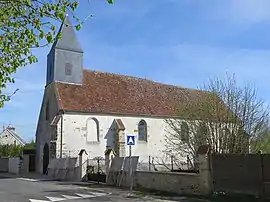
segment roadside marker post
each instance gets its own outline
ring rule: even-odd
[[[133,179],[132,174],[132,158],[131,160],[132,152],[132,146],[136,145],[135,144],[135,136],[133,135],[127,135],[127,146],[129,146],[129,168],[130,184],[130,194],[132,194]]]

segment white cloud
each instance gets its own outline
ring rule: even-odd
[[[238,24],[248,25],[266,20],[270,20],[270,11],[269,13],[270,1],[268,0],[222,0],[224,1],[219,1],[214,4],[214,6],[210,6],[211,8],[208,13],[207,16],[219,19],[229,20],[230,22]]]
[[[270,1],[268,0],[231,0],[229,1],[231,9],[230,15],[233,16],[237,17],[241,19],[247,20],[251,22],[258,22],[264,20],[269,20],[270,18],[269,8],[270,6]]]

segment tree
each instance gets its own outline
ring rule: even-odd
[[[35,149],[36,144],[34,140],[33,139],[30,143],[26,143],[24,146],[12,144],[8,144],[0,145],[0,158],[1,156],[4,157],[18,157],[22,155],[23,150],[28,149]]]
[[[252,139],[251,138],[250,144],[251,142],[250,149],[253,154],[254,153],[270,153],[270,127],[268,126],[266,126],[264,130],[257,136]]]
[[[35,141],[33,139],[31,142],[24,145],[23,149],[35,149],[36,145]]]
[[[14,83],[15,81],[11,75],[16,72],[18,68],[37,62],[37,58],[33,55],[32,50],[34,48],[43,47],[54,42],[54,40],[59,38],[62,36],[57,34],[56,27],[52,20],[63,21],[67,12],[71,13],[77,22],[76,29],[80,30],[83,22],[74,13],[79,4],[78,0],[53,0],[49,1],[45,0],[1,0],[0,3],[0,108],[4,106],[4,102],[9,100],[14,93],[10,95],[4,94],[3,90],[8,83]],[[112,5],[113,0],[106,0]]]
[[[7,144],[5,145],[0,145],[0,157],[19,157],[21,155],[22,151],[22,149],[23,147],[19,145]]]
[[[242,87],[238,85],[234,75],[232,76],[227,76],[225,80],[217,79],[211,79],[203,85],[203,92],[194,101],[187,97],[185,103],[182,103],[176,118],[166,120],[168,127],[168,134],[166,137],[166,151],[174,152],[175,158],[181,161],[187,156],[192,159],[192,162],[196,161],[198,146],[208,144],[211,148],[212,152],[217,153],[245,153],[249,152],[250,140],[258,139],[259,135],[264,133],[265,129],[268,124],[269,112],[263,101],[257,98],[257,91],[255,87],[248,82]]]

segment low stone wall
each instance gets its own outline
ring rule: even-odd
[[[8,173],[9,171],[9,158],[0,158],[0,172],[4,172]]]
[[[136,171],[133,176],[133,188],[143,188],[153,190],[164,191],[179,194],[205,195],[203,187],[202,189],[201,177],[198,173],[186,173],[166,172],[162,172],[140,171]],[[120,186],[129,187],[130,185],[130,178],[128,172],[114,172],[109,175],[107,183],[111,185],[116,185],[118,181]]]
[[[137,172],[135,176],[134,183],[136,187],[141,187],[163,191],[167,191],[176,193],[181,194],[201,194],[200,183],[200,178],[199,174],[193,173],[182,173],[160,172]]]
[[[16,174],[18,175],[20,171],[20,159],[19,157],[15,157],[13,158],[9,158],[9,173]]]
[[[121,186],[128,187],[132,183],[133,187],[138,188],[144,188],[154,190],[172,192],[178,194],[204,195],[208,195],[212,193],[212,184],[209,160],[209,146],[205,145],[198,148],[198,165],[199,171],[198,173],[170,172],[166,172],[136,171],[136,166],[132,166],[133,173],[133,177],[129,177],[129,164],[124,161],[123,157],[116,157],[112,159],[110,164],[110,168],[108,169],[107,184],[117,186]],[[138,162],[138,159],[135,161]]]

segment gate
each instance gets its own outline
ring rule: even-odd
[[[35,155],[29,155],[29,172],[35,172]]]
[[[106,172],[105,159],[101,157],[95,157],[97,158],[89,159],[87,161],[87,180],[90,181],[103,182],[105,183],[106,181]]]

